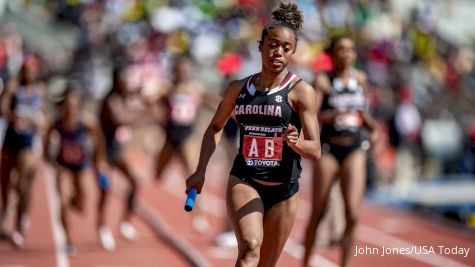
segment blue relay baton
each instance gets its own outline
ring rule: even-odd
[[[98,178],[100,187],[105,190],[108,189],[109,185],[109,179],[105,174],[100,172],[99,174],[98,172]]]
[[[188,212],[192,211],[193,208],[195,203],[195,199],[197,194],[197,189],[193,187],[188,191],[188,194],[185,205],[184,209]]]

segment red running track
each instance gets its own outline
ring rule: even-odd
[[[151,181],[152,162],[144,154],[130,149],[128,154],[142,180],[137,214],[133,221],[139,232],[138,239],[130,243],[120,238],[117,229],[118,220],[123,208],[121,190],[123,182],[117,174],[113,176],[114,196],[110,198],[107,214],[108,224],[113,230],[117,243],[116,252],[106,252],[99,247],[95,227],[94,203],[97,197],[92,179],[88,178],[88,193],[92,192],[84,216],[74,214],[72,229],[78,252],[76,257],[68,258],[62,251],[59,224],[55,219],[54,180],[47,168],[43,175],[38,175],[34,185],[34,198],[31,216],[31,227],[28,233],[25,248],[17,250],[7,243],[0,243],[0,267],[41,266],[79,266],[83,267],[94,266],[168,266],[172,267],[189,266],[233,266],[236,255],[236,248],[222,248],[215,245],[214,239],[225,227],[226,213],[223,199],[226,176],[226,166],[217,159],[224,158],[218,152],[212,159],[209,169],[204,194],[198,196],[198,204],[202,206],[210,221],[212,227],[206,234],[198,234],[190,228],[191,215],[183,211],[185,196],[184,191],[183,174],[179,165],[173,162],[164,174],[165,178],[159,185]],[[365,202],[362,209],[361,223],[358,229],[356,246],[368,249],[367,253],[354,257],[353,266],[445,266],[475,266],[475,234],[407,212],[380,206],[374,203]],[[303,252],[301,244],[310,208],[309,176],[304,172],[301,182],[300,205],[295,226],[277,266],[299,266]],[[338,266],[339,251],[335,248],[315,250],[312,260],[313,266],[331,267]],[[404,248],[419,251],[422,245],[427,249],[434,248],[434,254],[420,255],[413,253],[403,255],[387,254],[381,256],[384,249]],[[440,253],[439,246],[450,248],[456,247],[470,249],[467,256]]]

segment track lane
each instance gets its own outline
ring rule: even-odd
[[[444,245],[449,247],[458,246],[463,246],[475,251],[474,235],[466,235],[462,232],[439,223],[435,223],[426,218],[421,218],[409,212],[386,207],[382,207],[370,202],[365,201],[362,210],[361,225],[358,230],[356,246],[360,247],[377,248],[378,254],[356,256],[354,260],[355,266],[378,266],[382,265],[391,266],[474,266],[474,255],[464,258],[459,255],[418,255],[387,255],[381,256],[384,247],[394,248],[401,247],[415,247],[415,251],[420,250],[420,246],[435,246]],[[222,170],[223,164],[215,161],[217,157],[210,162],[204,194],[199,196],[214,226],[216,222],[222,221],[218,225],[219,229],[223,229],[223,223],[226,219],[225,214],[223,177],[227,177],[226,172]],[[300,193],[300,206],[297,219],[289,241],[293,245],[287,245],[279,262],[278,266],[299,266],[303,251],[300,242],[303,238],[307,217],[310,210],[310,194],[308,185],[309,181],[304,177],[302,181],[304,189]],[[179,203],[185,199],[183,177],[180,165],[174,162],[166,172],[161,190],[173,195]],[[326,249],[318,249],[318,254],[314,253],[314,263],[321,263],[317,266],[336,266],[339,261],[339,250],[334,247]],[[216,248],[209,236],[214,236],[221,232],[215,230],[201,237],[201,241],[211,247],[207,250],[214,252],[206,254],[212,260],[223,255],[229,257],[236,256],[228,248]],[[194,243],[199,242],[194,235],[186,236]],[[175,226],[180,223],[167,216],[163,217],[172,220],[171,224]],[[216,266],[228,266],[216,261]]]

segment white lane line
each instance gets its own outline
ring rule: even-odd
[[[304,247],[293,239],[289,238],[284,248],[284,252],[285,251],[294,257],[298,259],[303,259],[304,253]],[[317,254],[313,254],[310,259],[310,265],[312,266],[329,267],[339,267],[339,265],[329,260],[324,257]]]
[[[198,201],[198,205],[202,206],[207,212],[217,217],[222,217],[223,213],[226,209],[225,202],[219,197],[212,193],[208,192],[205,187],[202,195],[197,196]],[[185,187],[183,179],[180,177],[168,177],[163,183],[162,188],[163,188],[176,197],[184,200],[186,196],[185,191]],[[183,180],[183,183],[179,182]]]
[[[55,185],[55,178],[51,171],[43,167],[43,173],[45,178],[45,182],[47,197],[52,230],[54,242],[55,242],[56,258],[57,267],[70,267],[69,259],[66,253],[65,248],[65,235],[63,230],[59,223],[59,203],[57,191]]]
[[[447,257],[437,254],[423,254],[420,247],[411,243],[396,237],[394,237],[385,233],[365,225],[360,224],[358,238],[366,242],[380,246],[383,246],[387,248],[414,248],[415,251],[420,251],[419,255],[415,253],[405,254],[403,255],[416,260],[428,264],[432,266],[449,267],[469,267],[469,266],[459,262]],[[438,247],[434,246],[437,253]]]
[[[178,233],[175,233],[172,228],[154,207],[143,197],[137,197],[136,214],[147,223],[160,238],[167,243],[179,253],[193,266],[204,267],[208,267],[212,266],[200,252],[189,242]],[[123,194],[127,187],[126,182],[122,179],[116,179],[114,185],[112,192]]]
[[[157,264],[151,265],[139,265],[133,264],[135,265],[116,265],[118,264],[110,265],[97,264],[93,265],[87,265],[90,267],[171,267],[168,265],[155,265]],[[0,266],[0,267],[4,267],[2,266]]]
[[[401,247],[420,247],[412,243],[366,225],[359,223],[359,233],[357,237],[358,239],[377,246],[382,247],[400,248]],[[465,267],[469,267],[469,266],[445,256],[437,254],[427,254],[423,255],[411,254],[401,254],[401,256],[405,256],[430,265],[437,266]],[[205,192],[205,196],[207,199],[206,204],[202,206],[204,209],[215,216],[222,217],[225,206],[224,201],[219,197],[210,192]],[[299,203],[300,207],[297,216],[300,219],[307,220],[307,217],[311,210],[310,203],[302,198],[301,197]],[[164,186],[169,192],[179,197],[183,197],[184,193],[173,189],[176,188],[180,188],[178,179],[168,179],[169,183],[173,183],[173,186]],[[289,249],[286,245],[284,251],[299,259],[303,257],[302,253],[297,253],[293,250],[300,250],[291,245]],[[334,263],[320,256],[320,258],[334,264]],[[292,242],[290,238],[288,242]]]
[[[208,254],[212,257],[216,259],[236,259],[237,255],[238,254],[236,249],[231,247],[232,248],[214,247],[210,247],[212,248],[208,249]]]
[[[153,229],[160,237],[166,241],[183,255],[189,262],[193,266],[204,267],[208,267],[212,266],[199,252],[193,245],[180,235],[177,233],[175,233],[165,220],[160,214],[156,212],[156,209],[142,198],[140,198],[137,204],[137,214],[141,216]]]
[[[226,208],[224,202],[221,198],[210,192],[204,192],[205,202],[202,206],[204,210],[208,212],[217,217],[223,217],[223,212]],[[290,237],[284,248],[284,251],[293,257],[300,260],[303,259],[304,250],[303,246],[296,241],[291,238]],[[179,198],[182,198],[186,195],[181,191],[172,189],[180,188],[178,180],[171,177],[167,179],[163,187],[165,189],[173,195]],[[310,266],[333,267],[338,267],[338,265],[323,257],[319,255],[315,254],[310,260]],[[222,258],[224,254],[220,254],[222,255],[214,258]],[[225,254],[225,257],[229,257],[231,254]],[[214,257],[217,253],[210,253]]]
[[[363,241],[380,247],[393,248],[419,248],[420,246],[389,234],[372,227],[360,223],[358,226],[359,227],[357,237],[358,239]],[[433,266],[439,266],[444,267],[448,266],[455,267],[469,267],[469,266],[447,257],[437,254],[417,254],[414,253],[410,254],[401,254],[401,256],[405,256],[424,263],[429,264]],[[310,202],[301,199],[300,203],[303,211],[310,213]],[[303,217],[304,212],[300,212],[296,217],[307,219]],[[418,252],[421,249],[417,249]]]

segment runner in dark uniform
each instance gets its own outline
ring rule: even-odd
[[[100,110],[100,120],[106,144],[106,152],[109,164],[116,169],[120,171],[122,175],[126,180],[129,186],[126,195],[126,207],[122,218],[119,227],[120,234],[127,240],[133,240],[136,236],[136,231],[130,220],[134,210],[136,196],[138,189],[138,178],[131,165],[124,156],[124,150],[132,137],[134,124],[142,123],[153,122],[153,115],[147,113],[148,105],[141,92],[141,88],[129,88],[125,81],[125,68],[115,68],[113,75],[113,87],[109,94],[105,97],[104,102]]]
[[[164,124],[164,129],[166,134],[166,138],[164,146],[158,154],[157,159],[155,175],[156,179],[161,179],[163,171],[173,156],[177,155],[184,165],[185,171],[188,174],[192,172],[193,164],[187,154],[186,142],[188,141],[194,130],[195,123],[199,110],[202,105],[206,105],[211,108],[215,109],[219,100],[211,95],[200,81],[191,79],[191,70],[192,64],[191,59],[185,56],[175,58],[172,70],[172,79],[162,90],[159,100],[164,102],[167,110],[167,115]]]
[[[318,74],[316,80],[317,99],[322,101],[318,104],[319,113],[318,117],[321,124],[322,157],[315,162],[314,170],[313,201],[311,218],[305,236],[305,253],[303,266],[308,266],[316,235],[316,230],[324,215],[326,209],[331,187],[336,178],[340,176],[340,183],[345,209],[346,226],[341,244],[343,253],[342,266],[348,266],[352,255],[354,234],[358,217],[358,213],[364,192],[366,181],[366,151],[369,146],[367,142],[362,143],[362,131],[366,126],[370,131],[370,141],[375,142],[379,136],[376,128],[376,124],[369,114],[364,89],[366,82],[366,75],[352,67],[356,58],[353,41],[345,37],[339,37],[332,41],[330,50],[333,58],[334,72]]]
[[[166,120],[164,124],[166,135],[165,143],[157,156],[155,176],[157,180],[164,178],[162,174],[164,170],[168,165],[173,156],[177,156],[181,162],[186,176],[192,172],[197,160],[191,156],[189,140],[195,129],[195,124],[200,108],[204,105],[215,110],[220,100],[208,91],[200,81],[192,79],[191,74],[192,62],[190,58],[186,56],[180,56],[175,58],[172,70],[172,79],[168,85],[162,90],[162,99],[165,103],[167,110]],[[192,225],[193,229],[199,233],[203,233],[209,229],[209,223],[200,205],[196,205],[195,211],[193,214]]]
[[[59,119],[51,125],[46,134],[45,143],[44,156],[57,168],[57,183],[61,206],[60,210],[61,220],[66,236],[66,253],[71,256],[75,254],[75,250],[69,229],[69,221],[68,212],[71,207],[76,209],[81,212],[84,210],[84,199],[85,197],[83,185],[87,168],[91,165],[97,182],[101,190],[100,199],[97,210],[98,222],[98,230],[101,243],[104,248],[112,251],[115,247],[115,242],[110,231],[104,224],[104,214],[106,184],[100,179],[104,179],[105,167],[103,160],[100,156],[104,153],[103,148],[103,139],[102,134],[95,123],[83,116],[81,108],[81,97],[77,88],[74,88],[69,84],[60,103]],[[58,141],[58,147],[55,159],[50,157],[51,141],[56,134]],[[93,146],[91,147],[89,142],[92,138]]]
[[[39,165],[39,157],[34,151],[34,147],[35,141],[44,126],[43,99],[45,89],[44,85],[39,79],[40,63],[38,58],[33,55],[28,55],[25,59],[20,71],[18,80],[12,79],[1,95],[0,105],[1,115],[5,117],[8,124],[2,149],[1,164],[0,163],[1,173],[0,177],[2,194],[2,209],[0,212],[0,231],[2,236],[7,236],[17,246],[23,246],[24,242],[24,235],[29,225],[29,221],[27,215],[29,207],[31,188],[36,171]],[[17,188],[19,198],[17,206],[17,211],[14,230],[11,235],[6,233],[4,223],[6,220],[7,209],[9,205],[9,193],[13,188]],[[18,176],[16,187],[13,185],[12,170],[17,170]]]
[[[235,266],[275,266],[293,226],[298,206],[298,179],[301,173],[300,156],[315,160],[320,154],[320,145],[316,122],[316,98],[314,89],[290,72],[287,66],[296,49],[298,32],[301,28],[303,17],[295,3],[281,4],[273,13],[274,21],[265,26],[259,45],[262,61],[262,71],[245,79],[231,82],[216,113],[204,135],[199,163],[196,172],[187,179],[187,190],[195,186],[200,193],[204,183],[206,167],[219,141],[225,124],[233,111],[236,116],[240,129],[240,148],[231,171],[226,194],[228,215],[234,229],[238,242],[238,255]]]

